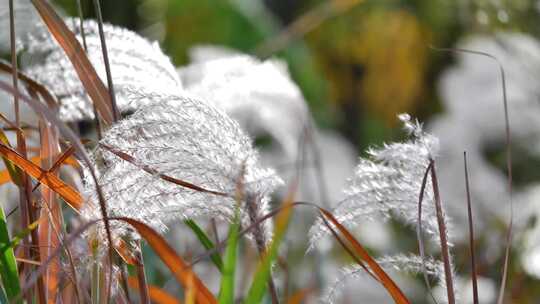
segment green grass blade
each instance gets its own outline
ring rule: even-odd
[[[17,265],[13,249],[13,247],[8,245],[11,244],[10,238],[8,232],[5,214],[3,208],[0,207],[0,245],[2,245],[2,249],[0,252],[0,274],[5,291],[8,298],[11,302],[17,298],[20,299],[15,303],[21,303],[20,297],[17,296],[20,294],[20,284],[18,274]]]
[[[218,300],[220,304],[234,304],[234,293],[235,289],[234,285],[237,253],[237,246],[239,235],[239,231],[240,223],[238,206],[236,209],[234,221],[230,225],[228,242],[225,254],[225,261],[222,273],[223,273],[220,290],[219,298]]]
[[[190,219],[183,222],[194,232],[198,239],[201,244],[208,250],[213,250],[215,247],[214,243],[210,239],[206,234],[193,220]],[[212,261],[221,273],[222,272],[223,266],[223,262],[221,256],[216,252],[211,255],[210,257]]]
[[[0,286],[0,304],[9,304],[9,300],[8,300],[3,287],[4,286]]]
[[[248,292],[245,303],[261,303],[267,287],[267,283],[271,273],[271,267],[278,254],[278,249],[282,240],[284,238],[292,211],[292,196],[288,198],[288,203],[284,204],[284,208],[280,213],[276,221],[276,227],[274,233],[274,237],[272,242],[262,259],[257,268],[253,282]]]

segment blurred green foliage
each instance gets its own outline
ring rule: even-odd
[[[274,55],[286,59],[293,77],[298,83],[310,105],[318,124],[324,127],[337,128],[361,149],[370,144],[382,142],[395,136],[395,113],[410,112],[423,119],[439,111],[438,98],[434,89],[437,76],[452,60],[452,54],[433,51],[428,46],[450,47],[462,36],[479,32],[488,33],[495,30],[514,29],[538,34],[538,13],[534,1],[520,0],[493,1],[485,0],[462,0],[458,1],[436,0],[365,0],[339,15],[323,19],[319,26],[305,36],[291,41],[285,48]],[[205,44],[221,45],[252,54],[264,43],[275,37],[286,28],[288,24],[323,5],[327,1],[315,0],[294,1],[276,0],[118,0],[114,1],[102,1],[104,19],[108,22],[126,27],[158,40],[177,66],[187,64],[190,46]],[[77,15],[76,0],[57,0],[69,15]],[[92,1],[82,1],[85,18],[95,16]],[[349,0],[331,0],[338,4]]]

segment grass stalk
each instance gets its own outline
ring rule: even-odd
[[[107,48],[106,41],[103,29],[103,21],[100,2],[99,0],[93,0],[95,12],[98,24],[98,29],[100,38],[101,46],[105,68],[106,71],[107,81],[111,103],[111,107],[113,116],[113,121],[117,121],[120,119],[120,115],[118,109],[115,96],[114,87],[108,54]]]
[[[22,224],[23,229],[33,222],[36,216],[36,211],[31,203],[30,182],[26,174],[22,171],[22,182],[19,186],[19,204],[21,208]],[[12,86],[18,91],[18,68],[16,48],[16,37],[14,0],[9,0],[10,47],[11,63],[13,71],[12,76]],[[17,151],[26,157],[26,146],[24,136],[20,129],[20,108],[18,96],[13,95],[15,120],[15,126],[17,129]],[[37,231],[32,230],[30,242],[27,237],[22,246],[27,246],[24,252],[24,256],[34,260],[40,257]],[[38,303],[45,303],[45,293],[43,280],[40,278],[37,285],[37,291]],[[30,243],[35,251],[30,251]],[[27,298],[27,301],[32,299]],[[24,269],[27,270],[26,266]]]
[[[473,302],[474,304],[478,304],[479,302],[478,292],[477,279],[476,262],[475,258],[474,237],[473,220],[471,202],[469,181],[469,177],[467,161],[467,155],[464,151],[464,161],[465,183],[466,187],[467,207],[468,214],[469,236],[469,243],[471,259],[472,282]]]
[[[253,233],[256,244],[257,249],[262,259],[265,252],[266,244],[266,240],[260,225],[256,224],[253,230]],[[248,195],[246,201],[246,205],[249,217],[250,217],[250,222],[255,223],[257,222],[257,214],[256,212],[257,198],[252,196]],[[272,300],[272,304],[279,304],[279,300],[277,294],[277,290],[271,272],[268,278],[268,286],[270,295]]]
[[[455,295],[453,283],[452,272],[448,242],[447,237],[447,230],[445,222],[445,217],[441,201],[438,183],[434,161],[430,158],[431,168],[431,177],[433,189],[439,233],[441,245],[441,251],[443,262],[444,268],[448,302],[450,304],[455,304]]]
[[[142,251],[141,242],[138,240],[137,245],[138,248],[135,251],[135,257],[137,261],[136,266],[136,270],[139,289],[140,299],[141,303],[150,304],[149,290],[145,273],[143,256]]]

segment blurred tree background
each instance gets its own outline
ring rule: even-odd
[[[423,119],[440,111],[435,85],[439,73],[452,62],[452,54],[433,50],[429,46],[450,47],[462,36],[474,33],[487,33],[503,29],[526,31],[538,36],[538,12],[535,1],[519,0],[456,0],[380,0],[376,1],[364,0],[166,0],[118,0],[102,2],[104,21],[131,29],[159,42],[177,66],[187,64],[189,48],[195,45],[221,45],[263,57],[278,56],[287,60],[292,75],[301,88],[319,125],[337,129],[361,150],[369,145],[391,139],[395,133],[396,113],[409,112]],[[77,15],[76,1],[57,0],[69,15]],[[302,31],[285,42],[279,41],[279,34],[292,28]],[[91,18],[95,15],[91,1],[83,1],[84,18]]]

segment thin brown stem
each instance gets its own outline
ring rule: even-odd
[[[140,299],[141,303],[150,304],[150,300],[148,287],[144,267],[144,262],[141,250],[142,250],[140,240],[135,253],[135,257],[137,261],[136,266],[137,276],[139,288]]]
[[[84,17],[81,2],[81,0],[77,0],[77,7],[79,18],[79,25],[82,39],[83,43],[84,50],[87,52],[88,50],[86,39],[86,37],[84,25]]]
[[[111,101],[111,107],[113,115],[113,120],[117,122],[120,118],[120,115],[118,109],[115,96],[114,88],[110,66],[106,41],[103,29],[103,22],[101,10],[100,1],[98,0],[93,0],[95,11],[96,16],[98,24],[98,28],[100,39],[104,63],[107,79],[108,88]]]
[[[266,247],[266,240],[260,224],[259,226],[258,224],[254,226],[253,233],[257,248],[260,255],[262,257],[265,251]],[[246,203],[247,212],[250,218],[250,223],[257,223],[257,214],[256,207],[258,203],[258,199],[253,196],[247,195],[246,199]],[[271,274],[268,280],[268,286],[272,301],[272,304],[279,304],[279,301],[275,284]]]
[[[23,229],[26,229],[29,223],[33,222],[35,217],[35,211],[32,205],[30,196],[29,181],[27,175],[22,172],[22,184],[19,188],[19,203],[21,207],[21,214],[23,218],[21,222]],[[16,47],[16,35],[14,5],[13,0],[9,0],[10,37],[11,64],[13,69],[12,78],[12,84],[16,91],[18,89],[18,69]],[[20,129],[20,115],[19,100],[18,96],[13,95],[15,120],[15,127],[18,129],[17,134],[17,150],[26,157],[26,148],[24,136]],[[33,230],[31,234],[31,244],[37,247],[33,253],[28,247],[25,251],[25,256],[32,260],[39,259],[39,252],[38,239],[37,231]],[[45,296],[43,280],[39,279],[37,287],[37,295],[39,303],[45,303]],[[22,243],[27,243],[29,238],[25,238],[26,240]]]
[[[86,39],[86,35],[84,25],[84,16],[81,3],[81,0],[77,0],[77,7],[79,18],[79,30],[81,34],[83,45],[83,47],[86,53],[88,53],[88,48]],[[99,116],[98,113],[95,103],[92,103],[92,105],[94,116],[94,121],[96,125],[96,128],[98,140],[101,140],[102,136],[101,124],[99,120]]]
[[[502,64],[497,57],[485,52],[455,48],[441,48],[431,47],[434,49],[439,51],[460,52],[484,56],[493,59],[496,63],[499,69],[501,82],[505,128],[506,160],[507,172],[507,185],[510,211],[509,222],[506,233],[506,244],[504,260],[503,271],[498,295],[497,304],[502,304],[504,299],[505,290],[508,273],[510,252],[512,241],[513,219],[513,192],[512,185],[513,181],[512,164],[511,134],[510,129],[509,113],[508,104],[505,71]]]
[[[473,222],[470,192],[469,179],[467,160],[467,155],[464,151],[464,160],[465,182],[466,186],[467,206],[468,214],[469,236],[469,243],[471,258],[472,277],[473,295],[473,303],[478,304],[479,302],[478,295],[477,276],[475,256],[474,241]]]
[[[122,263],[121,262],[121,258],[117,256],[118,265],[122,265],[120,266],[121,270],[120,272],[121,280],[121,285],[124,290],[125,295],[127,303],[132,303],[128,285],[127,265],[128,264]]]
[[[12,82],[13,86],[17,91],[18,87],[18,78],[17,76],[18,72],[18,68],[16,50],[15,26],[14,19],[15,21],[14,11],[14,7],[13,0],[9,0],[9,6],[10,28],[10,42],[11,60],[11,64],[13,69],[13,73]],[[19,97],[14,95],[13,97],[14,103],[15,124],[19,128],[20,124]]]
[[[448,300],[448,304],[455,304],[455,295],[452,276],[452,272],[447,235],[444,212],[443,212],[439,189],[434,162],[431,158],[430,160],[431,164],[431,177],[435,202],[436,212],[441,246],[441,250],[444,268],[446,285]]]
[[[422,229],[422,204],[425,193],[425,188],[427,184],[427,179],[432,168],[434,162],[429,162],[429,164],[425,171],[422,181],[422,183],[418,201],[418,215],[416,231],[417,233],[417,238],[420,256],[422,264],[422,268],[423,278],[431,298],[436,304],[437,302],[432,292],[431,284],[429,282],[425,260],[425,249],[423,240]]]

